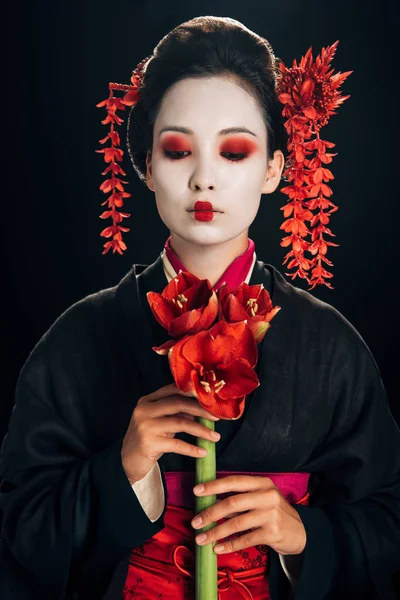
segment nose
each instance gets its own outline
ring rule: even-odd
[[[190,180],[190,187],[192,191],[201,190],[205,190],[214,189],[215,185],[213,164],[211,159],[204,159],[199,161],[195,164]]]

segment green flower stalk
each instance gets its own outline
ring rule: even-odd
[[[195,542],[195,596],[196,600],[218,600],[217,555],[214,550],[215,542],[209,543],[201,546]],[[207,450],[208,454],[204,457],[195,459],[196,463],[196,467],[195,484],[198,485],[216,479],[216,443],[202,438],[196,438],[196,445]],[[195,507],[196,515],[210,506],[216,504],[216,495],[211,495],[202,497],[196,495]],[[215,422],[201,417],[197,417],[198,422],[214,431],[215,429]],[[195,535],[205,532],[215,526],[214,522],[197,531]]]

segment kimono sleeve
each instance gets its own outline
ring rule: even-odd
[[[361,336],[339,311],[331,307],[325,325],[326,347],[321,349],[321,363],[327,369],[321,369],[320,388],[321,409],[326,413],[326,428],[304,469],[313,473],[314,488],[308,506],[294,505],[306,528],[307,540],[294,596],[283,576],[277,553],[271,549],[270,586],[272,600],[294,599],[298,600],[347,599],[353,598],[392,600],[396,599],[392,578],[400,566],[400,430],[390,410],[378,367],[367,345]]]
[[[104,445],[100,450],[92,451],[89,436],[85,434],[85,425],[73,415],[75,398],[69,387],[69,379],[79,379],[78,370],[73,368],[72,359],[66,359],[68,366],[61,367],[53,358],[61,353],[73,355],[72,348],[58,326],[54,345],[47,338],[39,342],[21,371],[17,382],[15,402],[2,448],[0,466],[1,477],[0,506],[3,512],[2,533],[2,557],[0,579],[2,600],[35,600],[71,598],[102,598],[120,561],[129,557],[131,551],[163,528],[163,514],[154,523],[149,520],[133,490],[122,466],[121,455],[123,436]],[[71,418],[66,418],[67,411],[71,413]],[[64,407],[64,413],[60,412],[60,406]]]

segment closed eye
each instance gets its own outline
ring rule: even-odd
[[[248,154],[246,153],[221,153],[222,156],[229,157],[228,159],[232,162],[237,162],[242,160],[248,156]],[[188,152],[182,151],[172,151],[164,150],[165,155],[169,158],[170,158],[174,160],[179,160],[183,158],[182,154],[189,154]]]

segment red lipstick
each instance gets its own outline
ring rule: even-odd
[[[196,210],[205,211],[212,211],[213,209],[212,203],[207,201],[197,201],[194,206],[195,211]]]
[[[194,206],[194,216],[196,220],[205,221],[210,221],[214,218],[214,214],[212,204],[207,201],[197,201]]]

